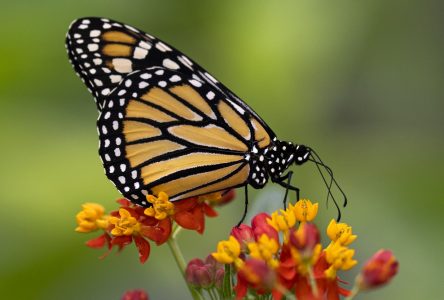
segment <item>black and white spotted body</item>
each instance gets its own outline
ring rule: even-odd
[[[307,161],[310,155],[310,152],[308,148],[302,145],[295,145],[291,142],[281,141],[274,139],[268,147],[259,151],[253,147],[253,151],[247,156],[250,160],[251,169],[250,180],[250,184],[255,188],[262,188],[268,181],[270,179],[274,182],[280,182],[284,172],[294,163],[300,165]]]

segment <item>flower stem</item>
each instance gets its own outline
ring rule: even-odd
[[[201,300],[203,299],[200,293],[198,292],[186,282],[185,271],[186,267],[186,263],[182,253],[176,241],[176,237],[178,232],[180,231],[179,226],[177,226],[173,231],[172,235],[170,237],[167,242],[168,245],[170,250],[174,257],[176,263],[179,268],[183,278],[184,278],[186,284],[194,300]]]
[[[314,275],[312,266],[308,266],[307,269],[308,272],[310,285],[314,296],[317,297],[319,293],[318,294],[318,289],[315,277]]]

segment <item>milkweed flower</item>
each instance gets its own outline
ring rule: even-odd
[[[345,223],[337,223],[336,220],[332,219],[327,228],[327,234],[328,236],[332,241],[337,242],[342,245],[346,246],[352,243],[357,237],[357,236],[352,234],[352,227],[348,225]]]
[[[271,220],[271,216],[269,214],[265,213],[260,213],[253,217],[253,218],[251,222],[251,226],[256,240],[257,240],[264,234],[265,234],[270,238],[275,239],[273,240],[279,241],[279,236],[278,232],[274,227],[269,224],[269,220]]]
[[[255,240],[253,229],[249,226],[245,224],[240,224],[240,226],[238,227],[233,227],[231,231],[231,236],[235,237],[240,244],[243,252],[247,249],[247,244],[250,243],[254,242]]]
[[[239,256],[241,253],[241,248],[239,243],[234,236],[230,236],[228,240],[222,241],[219,242],[217,246],[217,251],[213,253],[212,254],[212,255],[216,260],[217,261],[223,264],[239,263],[240,261]]]
[[[290,204],[289,207],[292,211],[293,210],[297,221],[304,222],[308,222],[314,220],[317,214],[318,210],[318,203],[313,204],[310,200],[306,199],[299,199],[294,206]]]
[[[82,210],[76,216],[76,220],[78,225],[75,231],[82,232],[86,233],[94,231],[98,229],[103,229],[107,227],[107,218],[104,214],[105,210],[103,206],[99,204],[95,203],[86,203],[82,205]]]
[[[121,251],[128,245],[134,242],[139,252],[139,260],[143,263],[148,259],[151,247],[149,241],[153,242],[157,245],[161,245],[169,239],[172,231],[173,222],[186,229],[194,230],[202,234],[205,228],[205,217],[213,217],[217,216],[217,212],[208,204],[209,199],[221,199],[224,197],[215,193],[208,196],[193,197],[175,202],[170,202],[167,194],[161,191],[157,196],[151,195],[146,196],[147,201],[153,206],[145,208],[135,205],[125,199],[121,199],[117,200],[120,207],[116,210],[106,214],[103,206],[96,203],[86,203],[82,205],[82,209],[76,216],[77,226],[75,231],[85,233],[102,230],[101,235],[86,242],[87,246],[93,248],[101,248],[106,246],[108,250],[101,258],[106,257],[111,250],[116,247]]]
[[[222,264],[230,265],[235,269],[236,283],[234,290],[236,299],[241,299],[248,295],[255,297],[272,295],[273,299],[280,299],[285,295],[294,294],[298,300],[339,300],[341,296],[352,297],[354,292],[340,286],[346,282],[342,282],[337,273],[351,269],[358,263],[354,258],[355,250],[348,247],[358,237],[352,233],[352,227],[345,223],[331,221],[326,230],[327,237],[331,239],[330,245],[323,249],[321,242],[321,235],[316,225],[312,222],[316,217],[319,204],[303,199],[283,210],[276,211],[270,215],[266,213],[260,213],[253,217],[251,226],[244,224],[233,228],[228,241],[219,242],[216,252],[212,256]],[[384,254],[368,263],[361,273],[357,282],[364,289],[373,285],[372,283],[383,282],[390,277],[388,270],[395,270],[395,265],[392,259],[388,259],[389,255]],[[229,282],[235,279],[226,280],[223,282]]]
[[[355,251],[354,249],[350,249],[336,242],[332,242],[325,250],[326,256],[326,261],[331,265],[325,272],[326,278],[335,279],[336,277],[336,272],[339,270],[349,270],[358,263],[353,258]]]

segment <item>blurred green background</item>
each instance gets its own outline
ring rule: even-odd
[[[32,1],[3,2],[0,14],[0,102],[1,148],[0,195],[2,202],[0,225],[0,294],[2,299],[118,299],[125,290],[132,288],[146,288],[153,299],[184,299],[188,294],[167,247],[153,247],[150,259],[145,265],[139,265],[135,248],[131,246],[120,255],[111,255],[104,260],[96,259],[102,252],[86,248],[83,242],[95,235],[75,234],[75,216],[81,204],[88,201],[98,202],[112,210],[119,195],[104,176],[97,152],[96,110],[92,97],[76,76],[68,62],[64,46],[64,37],[71,20],[86,16],[101,16],[125,22],[160,37],[192,57],[252,106],[268,123],[281,139],[307,144],[316,149],[332,168],[350,200],[342,219],[351,224],[359,239],[354,243],[360,263],[381,247],[392,249],[400,261],[400,273],[392,284],[381,290],[361,295],[356,299],[442,299],[443,233],[444,107],[444,2],[431,0],[419,1],[233,1],[68,1],[42,0]],[[204,236],[187,231],[179,238],[187,259],[206,256],[240,218],[243,208],[243,199],[240,195],[238,200],[220,210],[220,217],[208,221]],[[322,228],[337,214],[333,206],[325,207],[326,190],[314,166],[295,167],[295,184],[302,188],[302,195],[322,204],[318,223]],[[251,211],[256,213],[259,204],[270,209],[280,207],[282,190],[270,184],[265,190],[252,192]]]

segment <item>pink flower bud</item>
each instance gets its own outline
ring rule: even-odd
[[[380,286],[389,282],[396,274],[398,270],[398,262],[394,256],[391,251],[381,249],[372,256],[365,264],[358,278],[359,289],[364,290],[374,288]]]
[[[266,213],[258,213],[252,220],[252,227],[255,238],[257,240],[264,234],[265,234],[270,238],[275,239],[278,243],[279,241],[279,236],[277,231],[272,226],[268,224],[267,219],[271,219],[271,216]]]
[[[245,251],[247,247],[247,244],[255,241],[255,237],[253,231],[253,230],[250,226],[243,224],[242,224],[238,227],[233,227],[230,234],[236,238],[241,245],[242,250]]]
[[[197,288],[208,288],[212,286],[215,282],[216,273],[218,269],[223,269],[223,267],[209,255],[206,259],[205,262],[197,258],[190,261],[187,266],[185,273],[186,281],[191,285]]]
[[[138,290],[133,290],[125,292],[126,293],[122,296],[121,300],[148,300],[149,298],[147,293],[143,290],[137,289]]]

